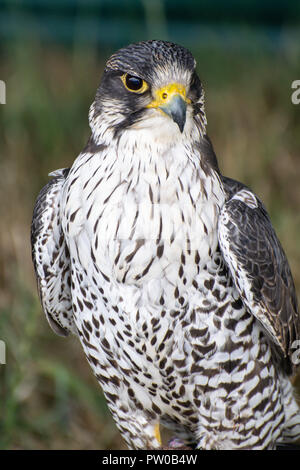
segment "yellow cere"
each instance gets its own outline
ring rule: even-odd
[[[176,83],[172,83],[165,86],[159,89],[154,92],[155,99],[146,107],[151,108],[155,108],[168,104],[173,97],[177,95],[179,95],[183,98],[186,103],[191,103],[191,100],[186,97],[186,89],[184,85]]]

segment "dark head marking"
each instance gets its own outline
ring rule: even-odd
[[[193,71],[196,64],[195,60],[189,50],[176,44],[169,42],[157,40],[150,40],[152,41],[141,42],[133,44],[121,49],[111,56],[106,65],[105,71],[114,70],[122,70],[125,72],[132,72],[149,81],[157,68],[166,69],[171,68],[175,66],[179,67],[183,70]]]
[[[203,110],[203,96],[201,83],[195,71],[196,62],[193,56],[185,47],[169,42],[157,40],[152,40],[129,45],[121,49],[112,55],[107,62],[101,82],[97,92],[92,115],[92,120],[101,115],[111,129],[114,128],[116,134],[142,120],[145,115],[149,115],[149,104],[155,100],[155,91],[169,84],[176,83],[182,84],[186,90],[187,101],[193,108],[193,115],[198,116]],[[177,119],[180,130],[183,131],[184,121]],[[176,117],[173,112],[168,114]]]

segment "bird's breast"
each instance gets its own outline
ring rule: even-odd
[[[173,161],[169,154],[165,159],[160,158],[147,167],[137,163],[123,167],[114,163],[102,168],[96,160],[90,159],[84,166],[79,159],[78,172],[74,172],[74,183],[70,180],[65,211],[67,231],[75,236],[79,247],[107,277],[121,283],[141,285],[145,281],[167,278],[169,282],[175,282],[180,272],[185,268],[185,283],[192,282],[195,276],[208,261],[217,246],[217,227],[219,211],[224,198],[217,175],[206,176],[194,165],[180,163],[178,155],[173,155]]]
[[[143,188],[134,187],[128,192],[128,184],[124,183],[113,189],[114,195],[108,200],[103,200],[103,196],[95,197],[88,221],[88,231],[92,246],[93,257],[106,275],[122,283],[139,285],[146,280],[168,277],[171,281],[173,277],[177,276],[181,265],[184,264],[191,280],[200,268],[205,265],[217,245],[217,221],[218,209],[214,200],[204,199],[194,190],[194,198],[175,186],[158,187],[144,183]]]

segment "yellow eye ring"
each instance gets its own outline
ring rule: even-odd
[[[145,80],[142,79],[136,76],[126,73],[121,76],[121,79],[126,89],[132,92],[140,94],[145,92],[149,87]]]

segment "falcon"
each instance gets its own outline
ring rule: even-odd
[[[300,437],[300,415],[289,376],[296,371],[295,355],[300,326],[295,288],[288,262],[262,202],[248,187],[221,174],[212,145],[207,135],[203,87],[195,69],[197,63],[187,48],[168,42],[153,40],[130,45],[118,51],[108,60],[89,115],[91,138],[70,169],[57,170],[38,196],[34,209],[31,235],[33,260],[42,307],[53,330],[64,337],[71,333],[78,336],[87,359],[102,389],[115,422],[130,449],[161,449],[160,425],[170,428],[181,442],[199,449],[274,449],[277,443],[293,442]]]

